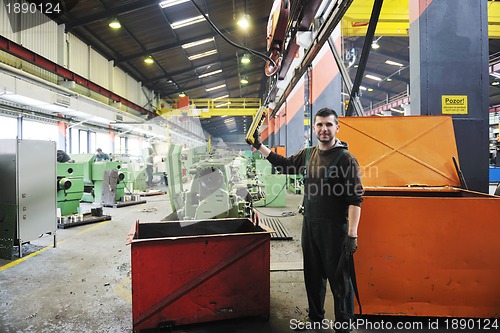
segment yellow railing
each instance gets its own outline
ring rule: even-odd
[[[189,99],[189,107],[179,108],[175,105],[171,108],[160,109],[159,112],[163,117],[182,116],[190,116],[203,118],[207,118],[215,116],[254,116],[261,105],[261,98],[226,98],[222,99]]]

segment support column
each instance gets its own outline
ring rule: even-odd
[[[462,1],[446,0],[409,0],[410,28],[410,55],[411,115],[451,115],[453,120],[460,164],[469,189],[488,193],[488,49],[487,0]]]

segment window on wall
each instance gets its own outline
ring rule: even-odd
[[[115,153],[120,154],[126,154],[128,149],[127,148],[127,137],[119,136],[115,136]]]
[[[132,156],[142,156],[142,147],[141,143],[139,139],[135,137],[130,137],[128,141],[128,153]]]
[[[69,152],[72,154],[76,154],[79,153],[79,148],[78,150],[79,145],[78,140],[78,132],[77,130],[73,128],[70,128],[67,130],[67,134],[69,138],[70,148]]]
[[[94,151],[98,148],[100,148],[106,153],[113,153],[112,148],[111,139],[109,133],[101,132],[97,132],[96,135],[95,146],[93,151]]]
[[[71,128],[69,131],[70,152],[74,154],[85,153],[94,153],[97,148],[102,148],[104,152],[109,153],[109,144],[105,144],[109,140],[107,134],[98,133],[82,128]]]
[[[17,119],[12,117],[0,116],[0,139],[15,139],[17,136]]]
[[[81,153],[89,153],[88,146],[88,132],[85,130],[78,129],[78,138],[79,142],[78,151]]]
[[[58,140],[59,131],[58,127],[56,123],[47,123],[29,120],[25,118],[23,121],[23,139],[39,140],[52,141],[57,142]]]
[[[96,147],[96,133],[94,132],[90,132],[89,141],[89,153],[91,153],[95,152],[98,147]]]

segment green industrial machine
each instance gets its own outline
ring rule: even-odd
[[[84,188],[84,192],[81,199],[81,202],[87,202],[91,203],[94,202],[93,189],[94,186],[92,178],[92,165],[94,161],[94,154],[72,154],[72,159],[76,162],[74,163],[79,163],[83,164],[83,172]]]
[[[131,184],[130,186],[126,185],[130,188],[128,189],[139,191],[143,191],[143,192],[147,190],[147,183],[146,168],[143,164],[142,166],[137,163],[128,164],[127,172],[128,171],[126,179],[128,180],[127,184]]]
[[[263,179],[265,199],[264,204],[267,207],[286,207],[286,175],[280,174],[271,174],[269,175],[264,175]]]
[[[120,201],[125,194],[126,174],[127,174],[126,165],[120,162],[108,161],[99,161],[97,162],[93,162],[92,167],[92,179],[94,186],[94,202],[98,203],[102,203],[102,198],[104,186],[115,186],[115,183],[112,184],[106,181],[105,175],[107,170],[111,171],[115,170],[117,172],[116,183],[115,201]]]
[[[272,174],[272,166],[270,162],[266,159],[255,159],[255,171],[257,176],[259,177],[263,177],[264,175],[268,175]]]
[[[61,216],[66,216],[78,213],[78,209],[80,205],[80,201],[84,191],[84,163],[57,163],[57,206],[61,212]]]
[[[251,216],[252,197],[247,187],[247,179],[242,177],[241,173],[243,169],[241,164],[245,159],[228,157],[211,158],[199,161],[188,170],[191,180],[184,191],[181,155],[182,147],[178,145],[170,145],[167,154],[167,170],[169,182],[169,193],[173,214],[167,220],[226,218],[235,217],[247,217]]]
[[[287,188],[289,192],[295,194],[299,194],[303,193],[303,175],[299,174],[299,175],[290,174],[292,175],[287,175]]]
[[[187,149],[185,153],[182,154],[182,158],[184,162],[184,167],[188,170],[200,161],[208,158],[208,153],[206,144],[201,146],[193,147],[189,149]]]
[[[103,186],[105,185],[104,178],[106,170],[115,170],[117,173],[115,201],[120,201],[125,194],[125,187],[127,180],[127,164],[122,162],[114,161],[102,161],[94,162],[94,154],[73,154],[72,159],[77,163],[83,163],[84,192],[81,201],[84,202],[89,202],[102,203]],[[105,186],[115,186],[115,184],[108,184]]]
[[[273,169],[271,163],[266,159],[256,158],[254,162],[255,166],[255,176],[263,190],[264,194],[260,200],[254,202],[254,206],[259,207],[286,207],[286,175],[280,174],[273,174]]]
[[[121,162],[122,166],[122,170],[126,169],[125,194],[133,194],[139,191],[143,192],[147,190],[146,173],[146,168],[144,160],[142,156],[136,156],[125,154],[113,154],[113,161],[117,162]]]

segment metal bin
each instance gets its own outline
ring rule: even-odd
[[[173,326],[251,316],[269,317],[270,297],[270,231],[255,225],[248,219],[214,219],[209,220],[166,222],[137,222],[134,238],[131,243],[132,279],[132,300],[133,330],[137,331],[165,326]]]
[[[365,192],[358,235],[360,246],[355,256],[358,285],[364,314],[437,317],[498,318],[500,311],[500,289],[497,284],[500,273],[500,243],[497,238],[500,233],[500,197],[463,189],[452,157],[458,160],[452,118],[444,116],[409,116],[405,117],[380,117],[341,118],[339,138],[349,143],[349,150],[358,158]]]

